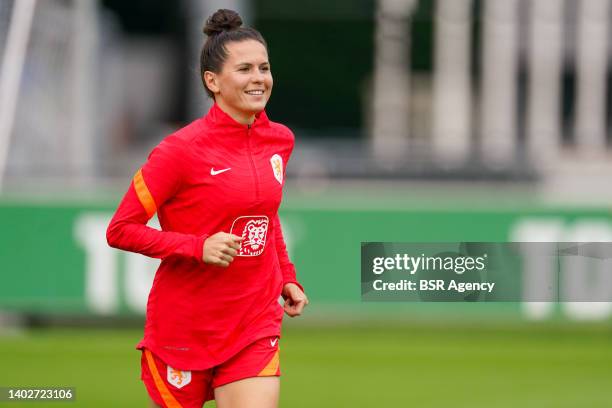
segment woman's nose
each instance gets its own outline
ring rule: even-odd
[[[253,82],[259,83],[263,83],[264,82],[265,74],[259,71],[255,71],[254,75],[253,76]]]

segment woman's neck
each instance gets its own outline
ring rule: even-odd
[[[229,107],[222,101],[218,101],[217,103],[221,109],[233,119],[237,122],[243,125],[250,125],[254,122],[255,118],[255,114],[244,114]]]

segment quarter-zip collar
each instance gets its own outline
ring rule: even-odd
[[[269,125],[269,120],[264,110],[255,115],[255,119],[253,123],[249,125],[245,125],[238,122],[220,108],[215,102],[207,114],[204,119],[207,123],[216,127],[222,127],[229,130],[230,129],[241,130],[245,131],[248,129],[252,129]]]

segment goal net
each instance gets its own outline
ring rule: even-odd
[[[94,99],[97,22],[96,0],[0,0],[0,107],[0,186],[11,181],[18,184],[24,180],[37,180],[42,183],[49,179],[74,179],[91,175],[93,163],[92,146],[95,134],[93,105]]]

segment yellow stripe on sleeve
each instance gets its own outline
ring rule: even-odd
[[[166,386],[161,377],[158,371],[153,357],[151,352],[147,348],[144,351],[148,366],[150,371],[152,375],[156,386],[164,402],[168,408],[183,408],[180,404],[171,393]]]
[[[157,210],[155,202],[144,180],[142,173],[142,169],[139,169],[133,178],[133,182],[136,193],[149,218],[153,216]]]

